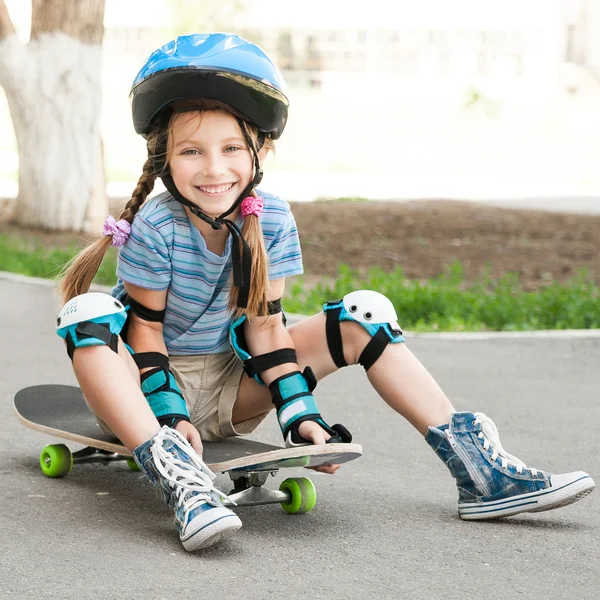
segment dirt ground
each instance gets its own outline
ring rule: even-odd
[[[448,201],[415,201],[406,203],[370,202],[325,202],[292,204],[292,208],[300,231],[305,268],[309,280],[334,276],[341,262],[363,271],[372,266],[379,266],[390,271],[400,265],[409,278],[423,279],[441,274],[446,266],[457,260],[462,261],[468,281],[474,279],[488,266],[493,277],[509,272],[518,272],[525,289],[533,289],[552,280],[564,281],[573,275],[577,269],[587,266],[596,282],[600,284],[600,216],[552,213],[491,207],[475,203]],[[10,232],[28,240],[46,245],[66,245],[74,239],[83,240],[82,236],[18,230],[6,222],[0,222],[0,232]],[[112,204],[115,214],[125,201],[117,201]]]
[[[447,201],[416,201],[405,203],[327,203],[299,204],[292,206],[301,236],[306,271],[310,274],[335,275],[338,263],[343,262],[361,270],[375,264],[391,271],[400,265],[409,278],[421,279],[439,275],[452,261],[461,260],[467,280],[475,279],[488,265],[491,275],[496,276],[509,272],[518,272],[525,289],[534,289],[543,283],[554,280],[562,282],[571,277],[579,268],[588,267],[596,282],[600,283],[600,216],[552,213],[538,211],[505,209],[467,202]]]

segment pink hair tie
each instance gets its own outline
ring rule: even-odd
[[[256,197],[252,196],[248,196],[241,202],[241,214],[242,218],[246,218],[248,215],[252,214],[258,217],[260,217],[264,207],[264,199],[259,196]]]
[[[113,217],[109,215],[106,220],[103,227],[103,236],[112,236],[112,246],[122,246],[126,243],[131,231],[131,226],[129,222],[123,219],[116,221]]]

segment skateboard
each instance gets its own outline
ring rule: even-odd
[[[286,448],[241,438],[232,438],[223,441],[203,443],[203,460],[213,472],[228,473],[234,487],[223,502],[227,505],[246,506],[278,503],[290,514],[309,512],[316,504],[316,488],[308,477],[285,478],[277,491],[264,486],[270,476],[275,476],[279,469],[309,467],[349,462],[362,456],[362,447],[357,444],[345,444],[337,443]],[[54,478],[65,477],[71,472],[74,464],[90,462],[106,463],[116,461],[125,461],[131,470],[139,470],[129,450],[116,439],[103,433],[86,404],[81,390],[77,387],[61,385],[38,385],[20,390],[14,397],[14,409],[18,420],[27,427],[65,440],[85,445],[84,449],[73,452],[64,444],[51,444],[44,447],[40,454],[40,466],[44,475]]]

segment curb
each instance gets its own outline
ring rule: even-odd
[[[546,330],[509,332],[505,331],[493,332],[455,332],[423,333],[404,331],[404,337],[413,339],[420,338],[427,338],[439,340],[460,341],[466,341],[512,339],[595,339],[600,338],[600,329],[585,329],[583,330]],[[57,284],[52,280],[33,277],[4,271],[0,271],[0,279],[17,283],[38,285],[51,288]],[[89,291],[110,293],[113,287],[93,284]],[[306,315],[286,313],[290,322],[297,322],[309,317]]]
[[[55,280],[33,277],[11,272],[0,271],[0,280],[5,280],[19,283],[37,285],[52,288],[56,286]],[[95,291],[109,293],[113,287],[94,284],[92,284],[89,291]]]

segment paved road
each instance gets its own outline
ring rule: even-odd
[[[46,383],[74,383],[68,360],[52,329],[56,309],[48,286],[0,279],[0,430],[4,441],[0,496],[0,598],[38,599],[78,599],[233,598],[294,600],[299,598],[396,599],[459,599],[570,598],[597,599],[600,594],[600,493],[559,511],[484,524],[461,522],[456,515],[456,491],[446,469],[411,427],[379,400],[359,367],[348,368],[321,383],[316,393],[326,418],[343,421],[364,447],[364,458],[344,467],[336,476],[313,475],[320,496],[314,512],[296,517],[286,515],[278,506],[239,509],[245,525],[236,537],[201,554],[185,554],[176,535],[169,512],[156,497],[152,487],[123,465],[79,467],[65,480],[44,479],[36,462],[40,448],[51,439],[21,426],[12,415],[11,400],[17,390],[27,385]],[[598,452],[600,338],[445,339],[418,336],[409,340],[410,346],[433,373],[459,409],[480,409],[496,420],[505,448],[535,466],[557,471],[584,469],[600,480]],[[278,441],[276,425],[271,418],[256,435],[264,441]]]

